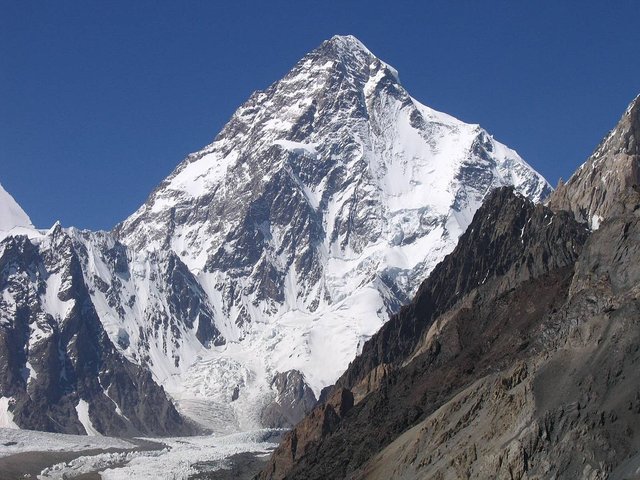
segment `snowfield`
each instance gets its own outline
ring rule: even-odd
[[[79,452],[84,450],[116,448],[119,449],[132,449],[136,447],[135,444],[124,440],[109,437],[105,437],[70,435],[24,430],[0,428],[0,457],[4,457],[18,453],[34,451],[62,452],[69,451]]]
[[[68,479],[86,473],[99,472],[102,478],[110,480],[131,479],[156,479],[160,478],[185,479],[194,474],[228,468],[229,457],[236,454],[249,452],[265,456],[276,447],[282,430],[263,430],[223,436],[210,436],[143,439],[162,444],[161,448],[148,450],[131,442],[120,439],[105,437],[67,435],[21,430],[13,430],[1,428],[0,433],[0,458],[19,453],[48,451],[49,452],[83,452],[92,450],[91,454],[80,456],[70,461],[55,464],[46,468],[38,475],[38,479]],[[104,452],[106,449],[117,449],[121,451]]]

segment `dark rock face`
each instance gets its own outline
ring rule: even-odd
[[[329,433],[306,434],[305,454],[294,456],[295,461],[287,462],[279,457],[290,455],[289,446],[281,445],[261,478],[345,478],[404,431],[431,414],[457,391],[496,368],[505,368],[533,343],[538,327],[549,311],[560,307],[568,292],[573,265],[587,236],[587,230],[566,213],[557,214],[515,195],[511,189],[500,189],[491,194],[452,254],[447,257],[421,286],[412,304],[403,308],[365,346],[362,354],[351,365],[333,391],[357,391],[357,403]],[[439,331],[434,336],[426,334],[434,329]],[[306,418],[294,431],[306,424]],[[361,389],[364,382],[369,389]]]
[[[272,387],[276,392],[276,398],[263,411],[261,417],[263,426],[271,428],[291,428],[297,424],[304,416],[312,410],[316,403],[316,399],[314,394],[305,381],[303,375],[298,371],[293,370],[276,374],[272,382]]]
[[[196,337],[204,346],[224,344],[224,339],[214,324],[214,314],[205,301],[206,295],[200,284],[179,257],[172,252],[169,256],[165,277],[168,288],[167,294],[170,315],[174,318],[181,320],[187,328],[192,329],[197,321]]]
[[[335,432],[340,425],[340,421],[344,418],[353,407],[354,401],[352,393],[348,390],[337,388],[325,403],[318,406],[291,431],[284,438],[276,453],[260,476],[260,478],[282,478],[295,467],[297,461],[307,455],[313,455],[312,449],[327,436]]]
[[[569,219],[565,212],[554,213],[517,195],[510,188],[496,189],[474,216],[474,220],[459,242],[454,252],[436,267],[430,276],[420,287],[412,303],[404,307],[364,346],[362,354],[356,358],[338,384],[351,389],[378,366],[404,362],[409,354],[414,350],[434,320],[475,289],[490,281],[494,281],[498,292],[506,291],[526,280],[546,274],[573,264],[587,235],[587,230]]]
[[[600,164],[592,159],[576,173],[574,181],[550,201],[555,213],[544,207],[536,207],[504,190],[490,195],[456,248],[421,286],[412,303],[403,309],[371,340],[333,389],[353,391],[356,403],[327,434],[317,424],[300,450],[283,443],[259,478],[443,479],[472,478],[524,479],[541,478],[635,478],[640,462],[640,409],[639,405],[640,315],[640,196],[622,180],[638,174],[633,162],[636,133],[628,117],[637,117],[637,99],[595,156],[607,159]],[[596,188],[588,198],[584,170],[594,162],[593,177],[612,180],[603,196]],[[591,221],[592,233],[576,221]],[[291,439],[302,425],[310,425],[308,416],[291,434]]]
[[[0,396],[13,398],[13,421],[22,428],[77,434],[86,433],[78,411],[80,401],[87,402],[89,420],[95,430],[108,435],[122,435],[145,434],[162,435],[194,432],[184,421],[147,371],[129,362],[118,352],[105,333],[84,280],[80,261],[70,237],[58,226],[35,244],[25,237],[9,237],[0,242],[0,372]]]

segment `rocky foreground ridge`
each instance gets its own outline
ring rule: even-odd
[[[497,190],[485,201],[455,249],[422,284],[412,302],[401,310],[370,340],[335,385],[323,393],[323,402],[285,438],[259,479],[447,479],[470,478],[525,479],[564,478],[609,479],[636,478],[640,462],[640,199],[638,195],[640,102],[637,98],[591,157],[551,198],[547,206],[536,206],[507,188]]]

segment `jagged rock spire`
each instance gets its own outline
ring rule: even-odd
[[[615,215],[624,210],[629,203],[629,197],[637,197],[637,190],[640,183],[640,94],[631,103],[616,126],[605,138],[590,157],[565,184],[561,184],[551,197],[549,203],[551,208],[572,211],[578,221],[587,222],[593,228],[597,228],[602,221]]]

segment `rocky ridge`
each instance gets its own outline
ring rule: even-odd
[[[455,249],[428,277],[409,306],[403,308],[367,344],[333,389],[356,400],[329,430],[321,428],[325,407],[319,406],[284,440],[259,478],[445,479],[464,478],[532,479],[539,478],[633,479],[640,464],[637,453],[640,440],[638,376],[640,337],[637,323],[640,291],[638,287],[640,199],[632,181],[637,155],[629,126],[638,122],[637,98],[626,112],[620,124],[569,182],[551,198],[549,207],[535,206],[505,190],[496,192],[485,203]],[[588,199],[586,183],[590,166],[602,188],[594,190]]]
[[[579,221],[586,222],[593,228],[597,229],[602,220],[622,213],[627,204],[626,197],[631,191],[640,189],[640,95],[628,107],[616,126],[603,140],[592,155],[565,184],[561,183],[549,201],[552,208],[572,211]]]

